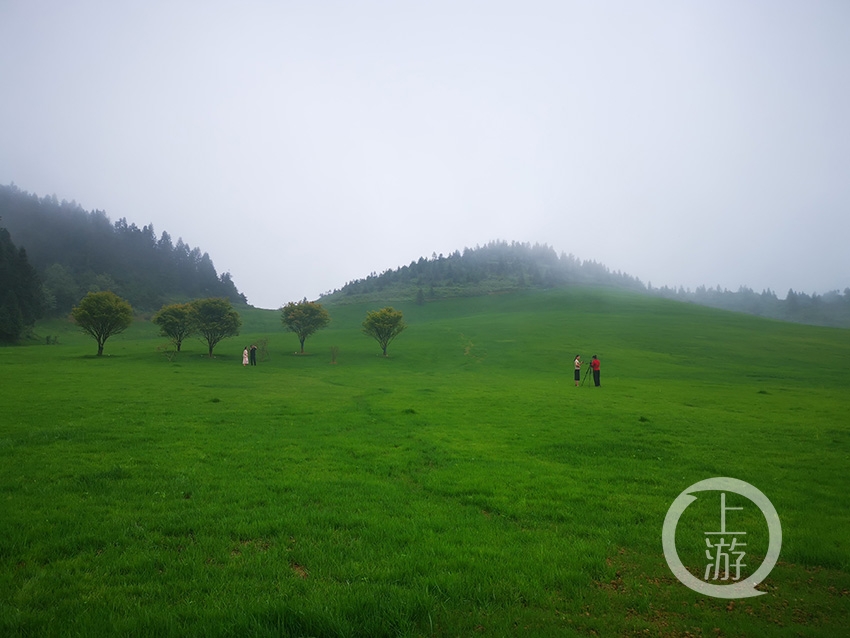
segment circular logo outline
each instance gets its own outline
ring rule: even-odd
[[[738,599],[758,596],[766,593],[755,589],[770,573],[778,560],[781,548],[782,532],[778,514],[770,501],[758,488],[741,480],[728,477],[716,477],[697,482],[684,490],[673,502],[667,512],[662,529],[662,545],[665,558],[670,569],[680,582],[694,591],[712,597],[728,599]],[[736,493],[749,499],[759,507],[767,523],[769,534],[769,545],[764,561],[758,569],[746,579],[727,585],[715,585],[698,579],[689,572],[679,558],[675,544],[675,533],[679,520],[685,509],[698,498],[689,493],[699,491],[723,491]]]

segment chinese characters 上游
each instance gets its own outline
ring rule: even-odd
[[[739,548],[747,547],[740,537],[747,534],[743,531],[737,531],[731,532],[726,529],[726,512],[736,510],[742,510],[742,507],[732,507],[726,505],[726,493],[722,491],[720,507],[720,531],[705,532],[706,552],[706,557],[709,561],[706,567],[704,580],[734,580],[739,580],[741,576],[741,568],[747,566],[742,561],[746,553]],[[732,537],[728,541],[727,537]]]

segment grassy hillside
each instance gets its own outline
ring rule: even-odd
[[[37,326],[60,344],[0,349],[0,499],[0,635],[460,636],[481,635],[839,636],[850,621],[850,498],[847,493],[850,332],[793,325],[635,295],[588,289],[572,289],[400,305],[410,327],[390,345],[388,359],[358,328],[370,305],[331,306],[332,325],[307,340],[307,355],[295,355],[297,338],[283,331],[276,311],[246,310],[242,336],[223,341],[211,361],[197,340],[171,360],[151,324],[140,324],[109,341],[98,359],[94,341],[60,321]],[[725,475],[752,483],[771,498],[784,528],[781,561],[760,587],[767,595],[735,601],[703,597],[677,582],[667,566],[661,548],[661,526],[671,502],[693,482]],[[681,520],[677,542],[683,561],[697,573],[705,567],[703,532],[718,527],[718,502],[701,498]],[[747,563],[757,568],[767,548],[764,520],[744,499],[734,521],[748,530]],[[573,387],[572,360],[576,353],[602,360],[602,387]],[[241,366],[242,346],[266,337],[269,357],[254,368]]]

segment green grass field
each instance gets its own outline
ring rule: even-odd
[[[332,324],[306,341],[307,355],[296,355],[297,337],[283,331],[277,311],[244,310],[242,335],[221,342],[210,360],[202,343],[192,339],[175,359],[166,356],[153,324],[141,322],[107,342],[104,357],[95,357],[96,343],[63,321],[39,324],[37,334],[58,336],[58,344],[0,348],[0,636],[841,636],[850,624],[850,501],[847,469],[850,462],[850,331],[794,325],[606,290],[576,289],[447,300],[421,305],[398,303],[410,327],[390,345],[388,359],[359,329],[370,305],[329,306]],[[779,512],[783,530],[782,555],[757,597],[733,601],[699,595],[675,580],[662,554],[661,529],[669,505],[689,485],[718,475],[746,480],[765,493]],[[699,574],[706,564],[703,533],[718,526],[720,500],[700,499],[681,520],[676,542],[685,563]],[[749,528],[747,563],[757,568],[767,548],[766,527],[757,509],[744,507],[735,523]],[[572,361],[576,353],[602,360],[602,387],[574,387]],[[242,347],[266,336],[270,358],[254,368],[241,366]]]

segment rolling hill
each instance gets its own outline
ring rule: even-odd
[[[105,357],[94,357],[94,342],[58,319],[36,325],[54,344],[0,349],[0,474],[5,514],[0,519],[0,633],[7,635],[92,635],[225,636],[688,635],[839,636],[850,621],[850,552],[845,531],[850,523],[846,470],[850,441],[847,419],[850,348],[847,330],[795,325],[607,288],[573,287],[397,303],[409,325],[384,357],[359,326],[374,301],[328,304],[332,324],[308,339],[306,356],[275,312],[244,308],[242,335],[220,343],[212,360],[198,341],[174,357],[150,322],[140,322],[108,344]],[[698,481],[717,476],[737,477],[761,489],[778,511],[784,533],[780,560],[760,587],[764,596],[736,601],[697,595],[674,578],[662,554],[661,531],[666,512],[677,495]],[[696,502],[681,519],[677,540],[683,562],[702,576],[706,564],[704,532],[718,527],[719,495]],[[728,522],[748,532],[747,569],[761,565],[767,546],[764,518],[741,500]],[[602,386],[573,385],[572,360],[576,353],[602,360]],[[266,348],[257,368],[241,366],[242,347],[264,340]]]

